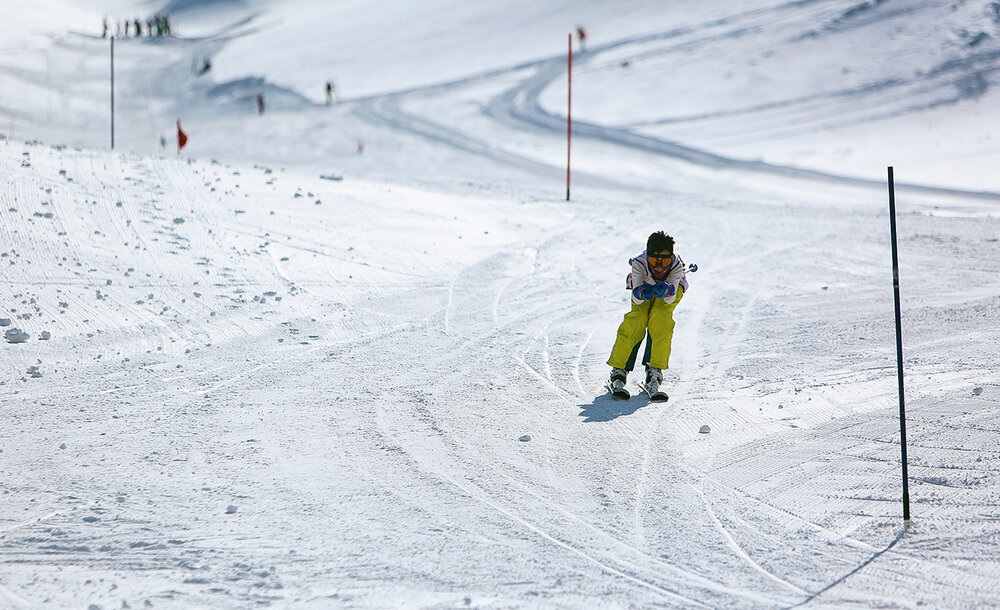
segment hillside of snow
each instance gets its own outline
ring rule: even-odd
[[[998,178],[1000,14],[995,2],[907,0],[507,3],[282,0],[14,0],[0,28],[0,490],[0,609],[109,608],[988,608],[1000,597],[1000,451],[997,447],[1000,406],[1000,182]],[[650,232],[663,229],[677,238],[677,254],[699,267],[679,307],[665,404],[650,403],[632,382],[633,399],[613,402],[603,388],[616,329],[630,303],[623,279]],[[886,167],[895,171],[912,521],[905,528]],[[116,35],[112,121],[111,44],[101,25],[170,17],[171,36]],[[572,197],[566,202],[567,46],[573,45]],[[177,121],[190,140],[178,151]]]

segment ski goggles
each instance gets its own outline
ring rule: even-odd
[[[647,261],[650,266],[660,267],[664,267],[670,264],[673,260],[673,254],[659,257],[648,256]]]

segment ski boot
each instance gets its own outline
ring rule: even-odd
[[[615,399],[622,400],[626,400],[631,397],[629,392],[625,386],[627,378],[627,371],[619,368],[614,368],[611,373],[609,381],[607,383],[607,388]]]
[[[670,397],[659,389],[662,382],[662,371],[654,367],[647,367],[645,381],[643,385],[643,389],[647,394],[652,402],[665,402]]]

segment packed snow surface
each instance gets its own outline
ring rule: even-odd
[[[10,0],[0,28],[0,609],[458,608],[983,609],[1000,604],[1000,173],[1000,8],[987,0],[712,0],[604,2],[404,0]],[[699,267],[679,307],[665,403],[649,403],[631,378],[632,400],[615,402],[603,390],[611,344],[629,301],[623,278],[651,231],[673,234],[680,256]],[[895,175],[910,522],[905,520],[887,179]],[[169,17],[172,35],[148,36],[156,14]],[[565,141],[571,83],[573,138]],[[178,151],[178,120],[189,141]]]

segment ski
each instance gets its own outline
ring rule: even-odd
[[[625,386],[623,382],[617,381],[615,382],[607,381],[605,386],[615,400],[627,400],[631,398],[631,394]]]

